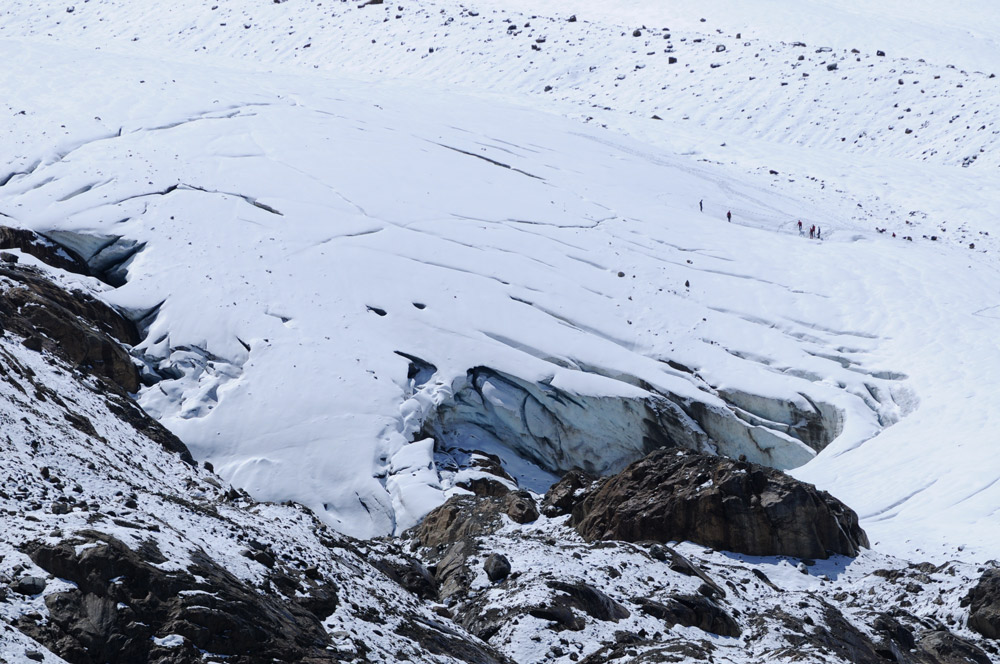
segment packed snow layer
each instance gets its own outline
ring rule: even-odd
[[[144,391],[140,401],[226,476],[261,498],[298,499],[350,533],[371,534],[407,525],[447,494],[432,465],[397,456],[458,380],[477,365],[583,396],[634,399],[666,391],[725,412],[715,430],[789,427],[788,414],[812,408],[840,435],[799,473],[855,506],[880,547],[996,546],[999,461],[990,437],[996,377],[993,258],[995,183],[995,81],[982,72],[949,69],[958,50],[928,52],[927,63],[850,54],[851,43],[836,43],[836,54],[778,43],[761,20],[752,42],[729,33],[668,33],[666,25],[699,30],[692,14],[650,24],[639,37],[599,7],[573,24],[557,13],[535,19],[505,5],[474,12],[445,3],[401,10],[293,3],[255,7],[233,2],[215,11],[185,0],[155,14],[108,0],[75,8],[12,2],[0,19],[0,34],[36,37],[0,45],[10,66],[1,74],[11,121],[0,136],[11,176],[0,175],[0,213],[39,230],[122,238],[142,249],[127,265],[129,283],[106,296],[149,326],[140,352],[170,378]],[[577,123],[497,98],[440,92],[436,84],[538,93],[551,80],[555,99],[535,104],[596,122]],[[244,71],[252,59],[271,67],[405,77],[415,82],[375,85]],[[196,67],[56,48],[45,35],[88,46],[203,61],[241,59],[240,69]],[[408,361],[397,352],[421,358],[437,368],[435,379],[419,389],[407,376]],[[810,39],[823,21],[789,20],[787,39]],[[897,46],[933,20],[893,22]],[[822,244],[795,233],[797,219],[823,226]],[[914,243],[873,232],[873,225],[915,236]],[[641,141],[593,126],[598,122],[626,131]],[[670,70],[666,51],[688,59]],[[991,44],[987,24],[975,44]]]

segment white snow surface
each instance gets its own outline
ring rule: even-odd
[[[858,512],[875,548],[893,555],[985,559],[1000,549],[998,419],[1000,296],[997,292],[998,79],[991,77],[1000,25],[986,1],[965,2],[957,12],[930,2],[853,3],[811,0],[784,12],[780,3],[704,2],[695,6],[553,1],[542,10],[520,0],[376,5],[179,0],[152,10],[145,3],[97,0],[72,6],[47,0],[7,0],[0,9],[0,155],[0,221],[45,232],[62,231],[141,242],[124,286],[101,293],[104,300],[144,317],[146,337],[135,353],[178,376],[143,390],[138,401],[227,479],[262,500],[297,500],[346,533],[368,536],[405,528],[453,492],[436,470],[430,444],[402,451],[418,435],[422,419],[472,367],[483,366],[580,395],[640,398],[655,389],[731,409],[718,395],[737,392],[766,398],[739,406],[760,417],[772,402],[829,403],[843,419],[839,437],[794,474],[834,493]],[[433,381],[421,388],[407,380],[408,363],[397,350],[437,366]],[[822,226],[822,242],[797,234],[795,221]],[[695,378],[666,364],[668,360],[694,369]]]

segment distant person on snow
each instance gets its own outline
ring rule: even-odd
[[[812,225],[809,231],[809,235],[810,239],[814,238],[815,236],[816,225]]]
[[[803,232],[803,225],[800,219],[797,223],[798,229],[799,234],[801,235]]]
[[[732,215],[731,211],[727,211],[727,221],[731,222],[732,216]]]
[[[703,211],[703,200],[700,200],[699,203],[699,208],[702,213]]]
[[[821,228],[817,226],[817,239],[821,239]]]

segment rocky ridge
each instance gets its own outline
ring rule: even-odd
[[[609,537],[584,540],[561,499],[570,494],[584,506],[598,491],[572,474],[546,494],[538,512],[524,508],[531,495],[513,492],[507,496],[469,496],[452,498],[405,535],[431,583],[425,591],[434,590],[456,622],[519,662],[610,662],[753,661],[889,663],[992,662],[1000,653],[997,644],[976,633],[975,621],[969,621],[962,589],[974,584],[978,569],[965,563],[913,564],[858,547],[853,558],[835,554],[824,560],[779,555],[757,556],[738,554],[691,542],[641,540],[630,543]],[[608,486],[636,471],[632,467],[596,486]],[[649,515],[617,514],[626,526]],[[656,466],[657,453],[634,466]],[[691,452],[666,451],[690,462]],[[854,536],[865,543],[864,533],[856,529]]]

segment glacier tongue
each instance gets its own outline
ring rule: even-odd
[[[225,477],[263,500],[297,500],[345,532],[364,536],[391,532],[415,520],[454,491],[424,440],[429,432],[442,448],[501,443],[531,462],[512,470],[531,486],[544,486],[554,473],[577,465],[603,472],[618,468],[651,446],[672,442],[794,468],[823,451],[854,449],[900,416],[906,381],[880,370],[902,370],[882,321],[857,310],[854,264],[881,264],[893,283],[907,283],[913,253],[931,250],[878,243],[850,224],[824,226],[826,242],[810,242],[785,228],[802,213],[802,203],[710,165],[567,119],[490,99],[403,85],[382,86],[261,74],[249,81],[224,70],[19,44],[0,44],[12,70],[30,66],[50,74],[45,89],[5,84],[25,114],[0,135],[0,147],[26,162],[0,190],[0,209],[20,224],[69,238],[119,238],[115,257],[126,256],[128,281],[104,297],[124,310],[145,313],[146,339],[135,349],[168,378],[143,390],[139,400]],[[697,210],[700,197],[733,206],[741,224]],[[869,288],[872,308],[890,306],[892,289]],[[48,127],[64,123],[66,135],[53,147]],[[411,376],[409,355],[426,363]],[[99,245],[79,248],[100,258]]]

